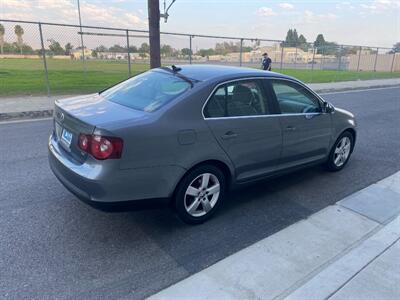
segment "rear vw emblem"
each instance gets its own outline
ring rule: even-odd
[[[56,114],[58,119],[60,119],[58,120],[62,122],[64,119],[64,114],[61,112],[57,112],[57,114]]]

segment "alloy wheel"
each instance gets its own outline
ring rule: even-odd
[[[337,143],[334,153],[334,163],[337,167],[341,167],[347,160],[349,157],[351,150],[351,141],[349,137],[345,136]]]
[[[189,185],[185,193],[184,206],[188,214],[194,217],[200,217],[205,215],[212,210],[212,209],[216,204],[219,198],[220,194],[220,183],[218,179],[214,174],[208,173],[203,173],[196,177]]]

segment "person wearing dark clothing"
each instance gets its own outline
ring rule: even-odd
[[[271,71],[271,68],[272,60],[269,58],[267,53],[265,53],[263,54],[262,65],[262,69],[267,71]]]

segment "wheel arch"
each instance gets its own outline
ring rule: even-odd
[[[338,136],[340,136],[345,132],[349,132],[353,137],[353,144],[351,150],[352,152],[355,146],[357,135],[356,131],[355,129],[350,127],[351,128],[348,128],[342,131],[340,135]]]
[[[173,192],[171,196],[173,197],[174,196],[179,185],[185,176],[192,170],[201,166],[208,165],[212,165],[216,167],[222,171],[225,177],[226,181],[226,186],[228,190],[232,184],[233,180],[233,172],[229,166],[224,162],[220,160],[216,159],[209,159],[197,163],[192,166],[184,172],[184,173],[176,184],[174,188]]]

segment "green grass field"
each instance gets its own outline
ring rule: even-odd
[[[83,70],[82,61],[62,60],[48,59],[48,65],[51,94],[77,94],[94,92],[102,89],[128,77],[128,67],[126,61],[86,61],[86,74]],[[45,75],[43,69],[43,62],[39,59],[0,59],[0,96],[35,95],[46,94]],[[361,72],[351,71],[317,70],[283,69],[284,70],[275,69],[276,72],[283,73],[297,78],[307,83],[374,79],[385,78],[400,77],[400,72],[377,72],[365,71]],[[131,70],[133,75],[145,71],[150,67],[146,64],[132,62]]]

